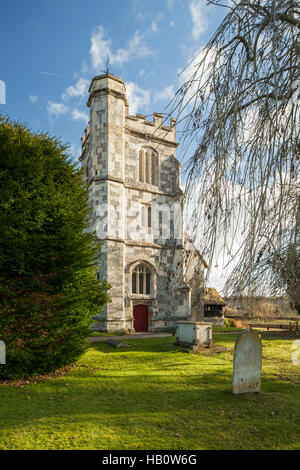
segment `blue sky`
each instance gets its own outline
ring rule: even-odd
[[[45,131],[70,145],[70,153],[77,159],[80,153],[80,138],[88,120],[87,91],[92,77],[100,74],[105,68],[106,57],[110,55],[110,72],[122,78],[126,83],[131,115],[137,112],[148,115],[154,112],[167,112],[165,108],[186,76],[177,75],[208,41],[224,17],[225,9],[214,6],[207,6],[205,0],[88,0],[84,1],[74,0],[14,0],[14,2],[1,2],[0,13],[0,79],[6,83],[6,104],[0,104],[0,111],[14,119],[26,122],[33,131]],[[177,157],[181,161],[180,146],[177,151]]]
[[[208,40],[220,22],[224,12],[222,8],[207,6],[205,0],[90,0],[84,2],[77,0],[26,0],[27,1],[1,2],[0,50],[1,54],[0,77],[6,84],[6,105],[0,105],[0,111],[15,119],[25,122],[34,130],[46,131],[71,145],[71,151],[77,158],[80,147],[80,138],[88,117],[87,90],[92,77],[104,70],[106,57],[110,56],[110,72],[124,79],[127,85],[131,115],[137,112],[145,114],[164,111],[183,77],[178,77],[178,73]],[[180,159],[180,147],[177,155]]]

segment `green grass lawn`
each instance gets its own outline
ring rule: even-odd
[[[173,345],[174,337],[128,340],[124,341],[132,348],[115,348],[103,342],[92,343],[73,371],[66,375],[18,387],[11,385],[0,385],[0,449],[180,449],[300,449],[300,366],[291,363],[292,340],[268,332],[262,333],[263,349],[262,394],[233,395],[231,391],[232,369],[232,350],[212,355],[186,353]],[[215,344],[232,348],[238,333],[231,332],[227,334],[214,334]]]

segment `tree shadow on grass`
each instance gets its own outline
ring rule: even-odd
[[[52,423],[56,423],[69,431],[77,426],[96,429],[100,437],[106,428],[112,430],[118,434],[133,436],[138,426],[142,426],[140,433],[156,433],[163,440],[165,433],[178,431],[186,433],[196,442],[202,429],[209,430],[209,435],[203,434],[201,442],[209,449],[214,445],[214,437],[220,433],[228,439],[232,448],[238,447],[245,436],[239,433],[246,428],[252,437],[249,428],[274,429],[274,425],[279,426],[279,421],[273,421],[273,412],[281,417],[285,425],[289,424],[290,416],[300,416],[300,390],[294,384],[276,379],[269,374],[262,373],[262,394],[251,394],[235,395],[231,394],[232,372],[232,362],[228,360],[224,365],[210,357],[203,365],[196,357],[187,356],[187,361],[182,360],[182,355],[179,363],[153,364],[153,369],[141,370],[137,367],[143,367],[143,357],[135,370],[133,362],[123,361],[127,368],[122,370],[122,360],[117,370],[115,364],[108,363],[81,364],[67,376],[48,380],[44,383],[32,384],[21,389],[10,387],[0,387],[0,415],[5,416],[3,432],[7,432],[11,429],[36,427],[43,423],[43,433],[47,432],[47,422],[51,431]],[[239,441],[232,444],[232,422],[236,427],[234,432]],[[290,442],[294,447],[297,443],[295,432],[290,437]],[[100,344],[100,350],[110,345]]]
[[[219,432],[231,443],[231,448],[238,447],[245,436],[245,429],[251,428],[262,429],[256,446],[261,445],[263,433],[270,430],[274,434],[274,426],[288,427],[294,416],[300,416],[300,388],[289,380],[274,377],[274,369],[262,371],[262,394],[233,395],[231,391],[232,377],[232,352],[226,352],[207,357],[200,354],[187,354],[182,352],[182,348],[173,345],[174,339],[158,338],[149,339],[127,340],[132,348],[116,348],[104,342],[92,343],[88,346],[92,354],[83,357],[76,367],[69,375],[16,389],[10,386],[0,387],[0,434],[21,428],[36,429],[42,424],[43,433],[55,423],[64,429],[83,428],[96,429],[100,436],[108,429],[121,436],[136,434],[138,439],[144,433],[157,434],[163,443],[166,433],[172,432],[174,437],[178,429],[189,436],[189,446],[199,445],[199,433],[203,433],[201,443],[211,449]],[[239,334],[220,335],[220,342],[232,345]],[[292,428],[293,433],[290,437],[291,446],[297,446],[296,431]],[[238,441],[232,443],[232,422],[236,427],[234,433]],[[283,431],[277,431],[278,439],[285,439]],[[204,429],[210,431],[207,437]],[[163,353],[159,358],[156,353]],[[276,420],[278,415],[282,421]],[[140,431],[135,430],[141,425]]]
[[[173,337],[171,341],[168,336],[167,338],[143,339],[126,340],[122,340],[121,343],[123,343],[127,346],[116,347],[103,341],[89,343],[88,349],[94,349],[100,351],[104,353],[121,353],[143,352],[147,353],[148,352],[154,353],[171,352],[169,351],[175,352],[183,349],[182,348],[174,346],[175,339]]]
[[[57,381],[51,379],[43,384],[27,386],[25,390],[10,390],[11,398],[14,402],[14,406],[7,410],[7,414],[13,416],[15,422],[25,414],[27,422],[31,414],[35,414],[34,419],[57,416],[80,415],[87,413],[114,414],[137,414],[145,412],[155,405],[162,413],[166,404],[169,410],[173,408],[175,412],[179,410],[187,410],[196,404],[203,407],[210,402],[214,402],[217,407],[251,404],[265,404],[267,395],[269,400],[273,401],[272,394],[280,394],[289,402],[291,391],[296,392],[296,386],[289,382],[279,380],[267,374],[263,374],[262,381],[262,394],[254,394],[232,395],[231,390],[232,374],[230,370],[219,370],[206,372],[196,371],[176,370],[176,374],[164,373],[157,373],[156,369],[147,374],[139,373],[124,375],[102,373],[100,367],[91,372],[87,371],[76,371],[71,373],[71,382],[64,377]],[[300,415],[299,399],[293,406],[297,406]],[[2,402],[1,408],[6,408],[5,404]],[[4,388],[0,390],[1,397]],[[299,386],[297,392],[300,398]],[[30,401],[25,400],[30,395]]]

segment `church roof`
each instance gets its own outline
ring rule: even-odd
[[[215,288],[205,288],[204,291],[204,304],[219,305],[226,305],[226,303],[224,300],[220,295]]]

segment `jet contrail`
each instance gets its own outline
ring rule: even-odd
[[[44,71],[40,71],[41,74],[52,76],[60,78],[64,78],[62,76],[52,73]]]

